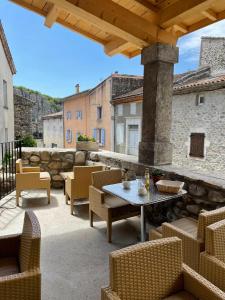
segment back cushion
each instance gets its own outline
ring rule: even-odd
[[[96,172],[92,174],[92,185],[97,188],[101,190],[103,186],[113,184],[118,183],[122,181],[122,173],[120,169],[115,169],[113,170],[108,170],[104,171]]]
[[[220,208],[215,210],[209,211],[202,213],[199,214],[198,223],[198,228],[197,237],[202,240],[205,241],[205,233],[206,227],[212,224],[221,220],[225,219],[225,207]]]

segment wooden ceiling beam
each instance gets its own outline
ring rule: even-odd
[[[154,42],[160,41],[165,43],[176,44],[176,37],[167,32],[160,28],[155,24],[149,22],[140,17],[121,6],[110,0],[98,0],[96,3],[92,0],[85,0],[81,1],[75,0],[52,0],[50,1],[57,5],[62,9],[65,10],[79,18],[105,31],[137,46],[141,48],[145,47]]]
[[[209,9],[201,12],[203,16],[204,16],[210,20],[212,21],[216,21],[217,19],[217,14],[211,9]]]
[[[159,14],[160,14],[160,19],[159,23],[163,28],[168,27],[169,27],[182,21],[184,18],[193,14],[200,13],[200,12],[208,9],[213,2],[215,3],[215,0],[180,0],[162,10]]]
[[[104,49],[104,51],[107,55],[112,56],[116,54],[120,53],[126,50],[131,44],[128,42],[124,40],[119,38],[116,38],[105,44]]]
[[[147,0],[135,0],[136,4],[141,7],[148,10],[148,12],[151,16],[151,22],[156,23],[154,24],[158,24],[159,20],[159,18],[158,11],[160,10]]]
[[[45,22],[44,24],[49,28],[51,28],[56,21],[59,14],[60,10],[57,6],[58,5],[53,4],[46,17]]]

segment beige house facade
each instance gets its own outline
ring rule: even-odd
[[[0,142],[14,141],[14,113],[13,90],[13,76],[16,72],[15,66],[13,60],[2,25],[0,21]]]

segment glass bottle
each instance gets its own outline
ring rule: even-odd
[[[148,192],[150,188],[150,175],[149,170],[147,167],[145,170],[145,186],[147,190]]]

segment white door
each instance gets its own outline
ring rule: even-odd
[[[139,137],[139,129],[138,125],[128,125],[128,153],[129,155],[133,155],[137,156],[138,155]]]

